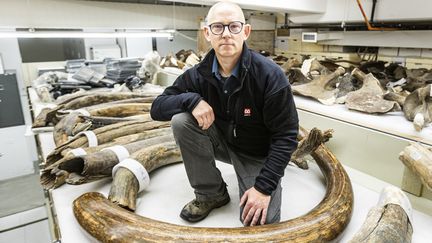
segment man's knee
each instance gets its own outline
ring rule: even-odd
[[[280,208],[279,210],[275,211],[277,212],[272,212],[272,213],[267,215],[266,220],[266,224],[271,224],[280,222],[281,214]]]
[[[184,113],[179,113],[173,116],[171,120],[171,126],[174,133],[181,133],[186,129],[192,127],[189,125],[193,124],[194,120],[193,116],[190,113],[186,112],[182,112]]]
[[[281,209],[282,189],[280,183],[279,183],[275,191],[272,193],[271,198],[269,205],[267,209],[267,214],[265,224],[269,224],[276,223],[280,222],[281,216]],[[243,207],[241,207],[240,210],[240,220],[243,224],[243,220],[241,218],[241,216],[243,212]],[[241,195],[239,196],[242,197],[244,192],[245,191],[240,191]],[[259,222],[261,222],[261,216],[258,221]]]

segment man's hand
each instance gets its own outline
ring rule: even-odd
[[[192,112],[192,114],[195,118],[197,121],[199,126],[204,130],[208,129],[211,126],[215,119],[214,113],[212,108],[206,101],[202,100],[201,100]]]
[[[240,201],[240,206],[244,206],[242,216],[243,224],[247,227],[250,223],[250,226],[254,226],[258,223],[264,225],[266,220],[268,207],[270,202],[271,196],[263,194],[255,189],[256,188],[252,187],[246,191],[242,197]],[[260,216],[261,214],[261,222],[257,222]]]

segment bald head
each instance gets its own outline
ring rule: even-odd
[[[223,16],[230,15],[230,19],[231,17],[233,21],[239,21],[243,23],[245,23],[245,18],[242,9],[237,4],[227,1],[220,1],[222,2],[218,2],[211,7],[207,15],[207,23],[209,24],[220,21],[220,17]]]

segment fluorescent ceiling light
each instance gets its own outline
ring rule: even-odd
[[[241,8],[246,9],[262,11],[282,12],[293,13],[301,12],[306,13],[323,13],[326,11],[327,1],[329,0],[264,0],[230,0],[239,5]],[[212,5],[220,0],[161,0],[163,1],[172,2],[177,3],[175,2],[188,3],[202,5]]]
[[[155,37],[164,37],[168,38],[172,37],[175,31],[173,30],[166,30],[162,31],[157,31],[135,32],[88,32],[66,31],[41,31],[29,32],[25,31],[7,32],[0,32],[0,38],[132,38]]]

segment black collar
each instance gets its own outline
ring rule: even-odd
[[[201,62],[197,68],[198,72],[202,75],[206,77],[211,77],[212,75],[212,64],[214,59],[215,53],[214,49],[211,49],[209,52]],[[247,46],[244,42],[242,53],[240,59],[240,64],[241,62],[240,69],[240,75],[241,77],[245,69],[250,69],[251,61],[251,56],[250,51]]]

